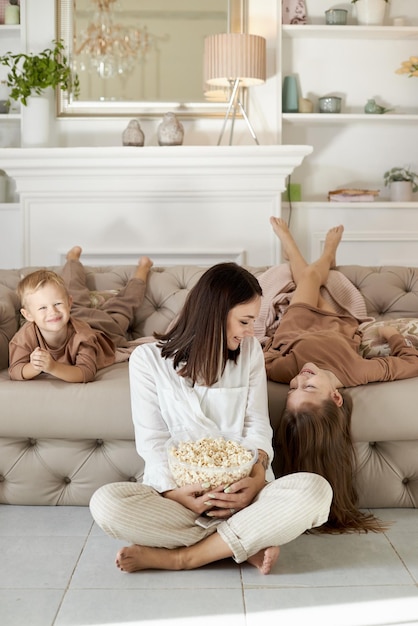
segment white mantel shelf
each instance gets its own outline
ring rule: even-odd
[[[286,179],[312,150],[311,145],[249,146],[98,147],[0,149],[0,166],[15,182],[20,199],[23,229],[22,258],[26,265],[60,264],[71,245],[81,244],[85,263],[136,263],[139,251],[152,257],[157,265],[191,262],[207,265],[222,260],[233,260],[251,265],[267,265],[277,262],[280,248],[268,222],[269,215],[281,215],[281,194],[286,185]]]
[[[45,178],[52,187],[61,186],[71,179],[70,190],[74,182],[74,176],[84,188],[87,179],[100,177],[101,189],[112,187],[115,180],[119,181],[119,191],[131,191],[138,188],[138,176],[145,188],[163,188],[168,177],[170,190],[183,188],[186,178],[191,185],[197,176],[199,185],[213,190],[225,188],[232,176],[242,190],[254,188],[254,178],[263,177],[268,190],[275,188],[282,191],[284,180],[312,150],[311,146],[289,146],[269,145],[264,146],[191,146],[153,147],[107,147],[0,149],[0,168],[5,170],[8,175],[16,179],[17,191],[23,193],[38,190],[45,186]],[[88,186],[95,186],[90,180]]]

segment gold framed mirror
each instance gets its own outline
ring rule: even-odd
[[[76,99],[62,91],[57,94],[57,113],[59,117],[76,116],[133,116],[158,117],[170,110],[182,117],[203,117],[224,116],[228,94],[203,86],[203,52],[205,35],[223,32],[245,32],[247,24],[247,0],[56,0],[57,38],[63,40],[66,51],[80,82],[80,96]]]

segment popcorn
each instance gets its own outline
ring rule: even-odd
[[[179,487],[197,483],[207,483],[213,488],[220,485],[228,485],[249,475],[252,466],[256,458],[256,451],[247,449],[237,442],[230,439],[205,437],[194,441],[187,441],[169,442],[168,457],[171,471]]]

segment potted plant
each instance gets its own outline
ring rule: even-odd
[[[412,201],[412,194],[418,191],[418,174],[411,171],[410,167],[395,167],[385,172],[384,177],[384,185],[390,187],[391,200],[400,202],[405,201]]]
[[[389,2],[389,0],[351,0],[351,3],[355,5],[358,25],[379,25],[383,24],[386,10],[386,6]]]
[[[21,147],[41,147],[50,145],[50,138],[53,126],[52,113],[54,90],[58,88],[77,98],[79,94],[79,84],[78,77],[74,74],[65,54],[63,42],[59,40],[52,40],[52,46],[37,54],[27,53],[21,53],[13,54],[9,52],[0,57],[0,64],[8,68],[6,84],[9,89],[9,99],[18,102],[23,106],[21,128]]]
[[[9,68],[6,83],[10,90],[10,98],[27,106],[29,97],[35,95],[41,95],[50,87],[54,89],[59,88],[72,94],[76,98],[79,93],[79,83],[77,75],[74,75],[65,55],[63,42],[54,40],[53,47],[48,48],[37,54],[18,53],[14,54],[8,52],[0,58],[0,64]]]

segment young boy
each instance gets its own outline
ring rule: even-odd
[[[9,375],[12,380],[28,380],[36,377],[43,372],[67,382],[88,382],[93,380],[98,370],[114,363],[116,348],[127,345],[126,333],[137,309],[142,303],[145,293],[147,277],[153,264],[149,257],[141,257],[133,277],[119,293],[106,301],[100,309],[91,308],[85,273],[80,258],[82,250],[78,245],[68,252],[61,276],[49,270],[38,270],[28,275],[20,281],[17,289],[21,304],[21,313],[27,321],[11,340],[9,346]]]

